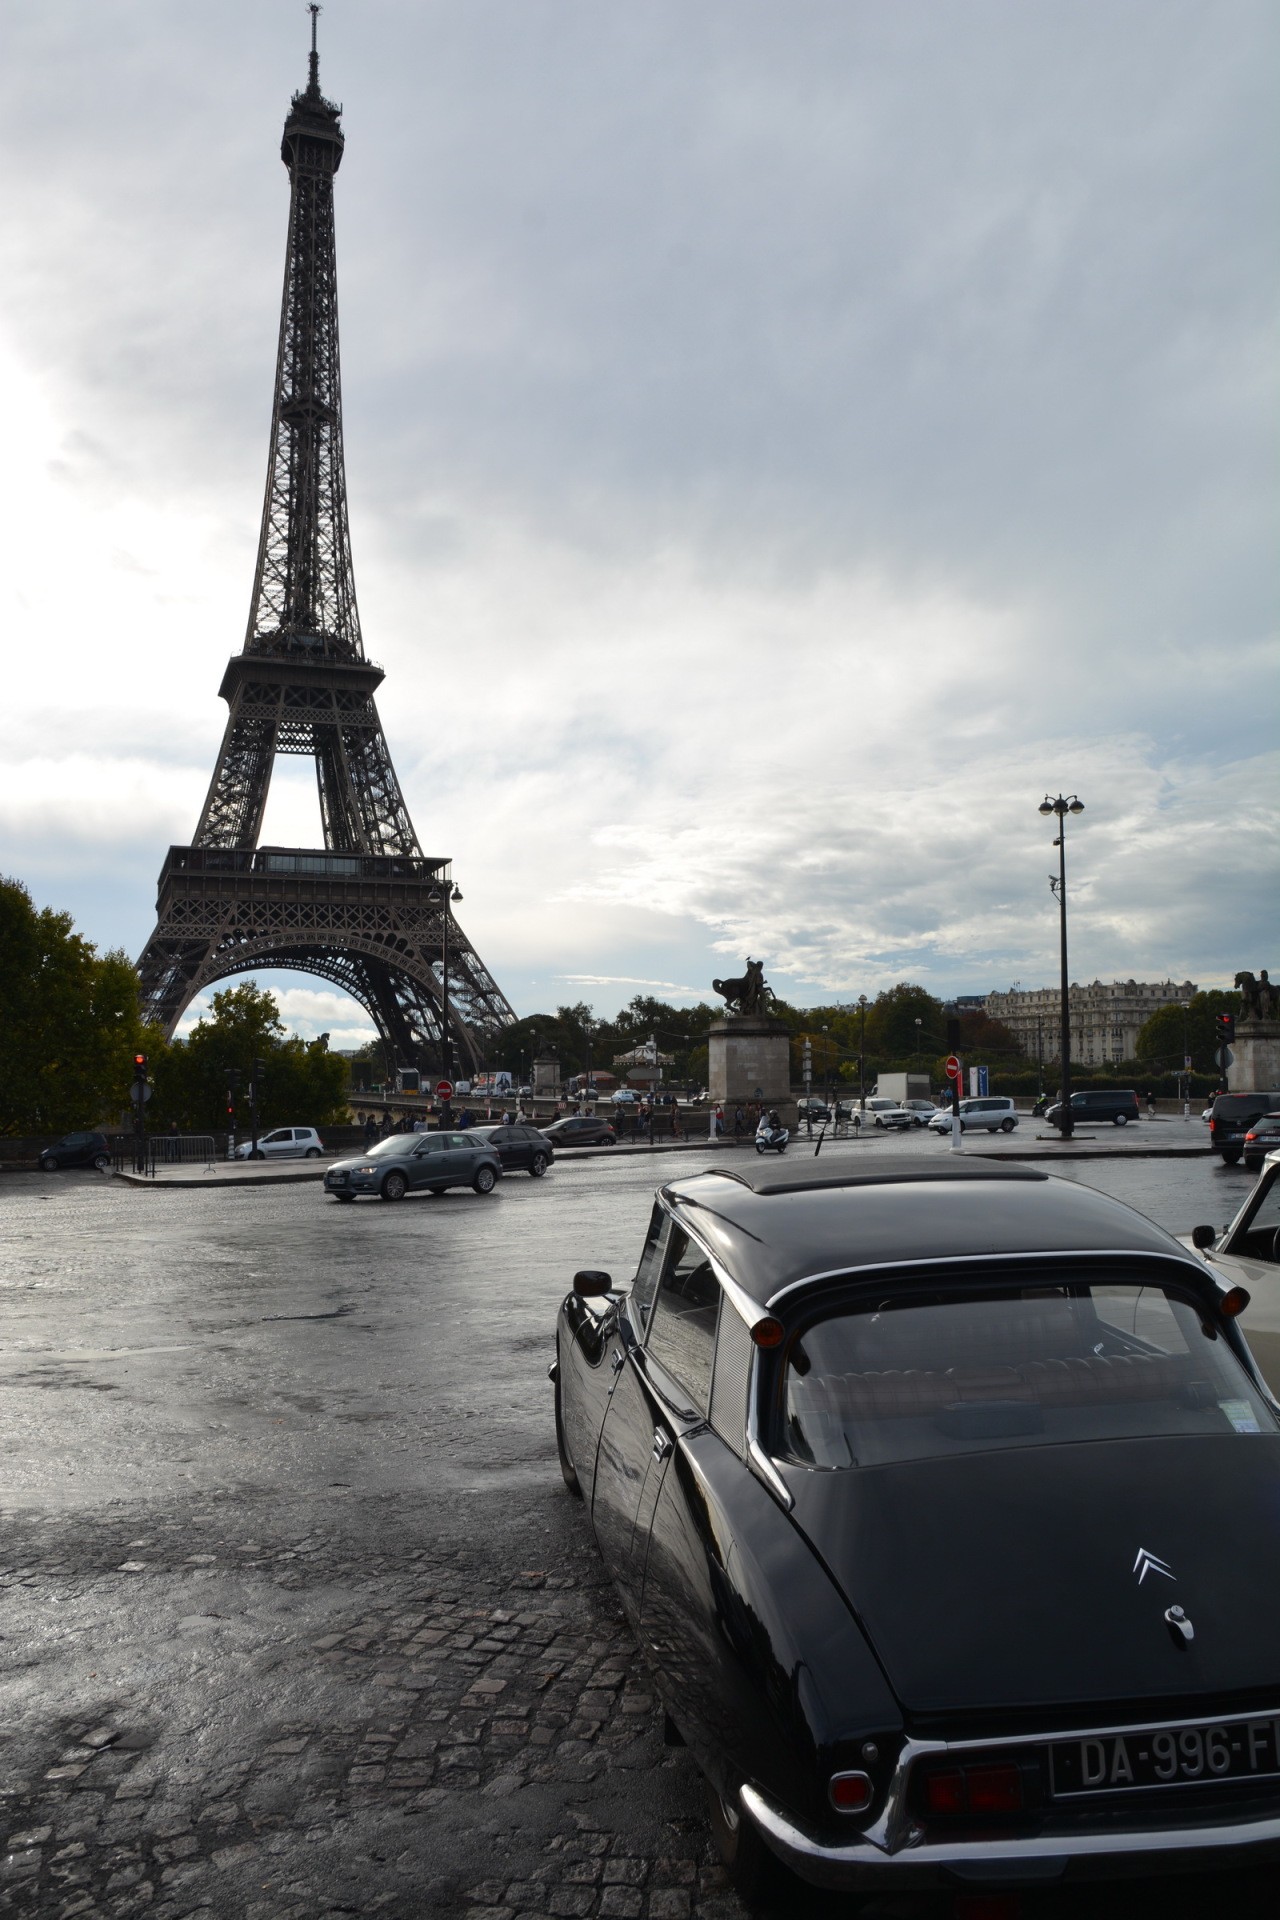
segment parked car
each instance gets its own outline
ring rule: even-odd
[[[112,1161],[106,1136],[98,1132],[83,1131],[70,1133],[40,1152],[39,1165],[41,1170],[51,1172],[66,1167],[93,1167],[101,1171],[108,1169]]]
[[[592,1116],[568,1116],[552,1123],[542,1130],[554,1147],[616,1144],[617,1135],[612,1125],[603,1119]]]
[[[1245,1137],[1249,1130],[1263,1115],[1280,1108],[1280,1090],[1220,1094],[1214,1101],[1209,1121],[1211,1145],[1219,1152],[1224,1163],[1230,1165],[1238,1164],[1243,1154]]]
[[[439,1193],[450,1187],[469,1185],[480,1195],[491,1193],[503,1170],[499,1154],[475,1133],[442,1132],[390,1136],[365,1151],[337,1161],[325,1172],[324,1187],[338,1201],[351,1202],[361,1194],[378,1194],[383,1200],[396,1201],[415,1189]]]
[[[1249,1293],[1242,1324],[1272,1393],[1280,1398],[1280,1150],[1266,1155],[1260,1177],[1231,1223],[1218,1232],[1209,1224],[1198,1226],[1184,1240],[1196,1248],[1224,1287],[1241,1286]]]
[[[638,1104],[637,1097],[633,1091],[619,1088],[610,1096],[611,1104],[615,1106],[632,1106]]]
[[[259,1136],[256,1153],[251,1139],[237,1145],[234,1156],[238,1159],[265,1159],[291,1157],[318,1158],[324,1151],[323,1143],[317,1131],[310,1127],[279,1127]]]
[[[814,1096],[799,1099],[797,1106],[798,1123],[803,1125],[811,1121],[816,1123],[829,1121],[831,1116],[828,1105],[822,1100]]]
[[[912,1124],[921,1127],[927,1127],[938,1109],[933,1101],[925,1099],[908,1099],[902,1103],[904,1108],[912,1117]]]
[[[541,1130],[527,1123],[508,1125],[481,1126],[468,1130],[468,1139],[475,1141],[483,1140],[497,1153],[504,1170],[526,1170],[535,1178],[541,1178],[554,1160],[553,1144]]]
[[[1070,1102],[1073,1123],[1110,1123],[1121,1126],[1140,1119],[1141,1112],[1136,1091],[1113,1089],[1089,1089],[1073,1093]],[[1061,1102],[1053,1102],[1045,1111],[1044,1118],[1049,1125],[1056,1125],[1062,1110]]]
[[[767,1890],[778,1866],[833,1892],[1053,1883],[1069,1875],[1164,1875],[1273,1857],[1280,1845],[1280,1739],[1273,1611],[1280,1565],[1280,1421],[1224,1290],[1199,1258],[1138,1213],[1092,1189],[1026,1167],[901,1159],[826,1177],[772,1163],[682,1177],[659,1190],[633,1281],[582,1270],[559,1311],[553,1369],[556,1436],[565,1484],[580,1497],[667,1714],[706,1777],[712,1835],[739,1890],[790,1913],[786,1889]]]
[[[1280,1148],[1280,1111],[1261,1116],[1245,1135],[1243,1146],[1243,1157],[1246,1167],[1255,1172],[1260,1170],[1267,1155]]]
[[[889,1097],[875,1097],[866,1099],[865,1106],[855,1102],[853,1109],[854,1113],[861,1113],[862,1125],[871,1123],[878,1127],[896,1130],[904,1130],[915,1124],[911,1114],[906,1107]]]
[[[1005,1097],[980,1096],[964,1098],[960,1102],[960,1132],[978,1129],[993,1131],[1012,1132],[1019,1122],[1013,1100]],[[948,1107],[937,1110],[927,1123],[930,1129],[942,1133],[950,1133],[953,1122],[952,1108]]]

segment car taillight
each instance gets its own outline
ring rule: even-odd
[[[992,1767],[969,1770],[966,1775],[969,1809],[974,1814],[1010,1813],[1021,1810],[1023,1802],[1021,1774],[1014,1764]]]
[[[987,1818],[1021,1812],[1025,1804],[1021,1768],[1013,1762],[984,1762],[966,1766],[944,1768],[925,1774],[923,1800],[926,1814],[941,1817],[973,1816]]]
[[[832,1806],[838,1811],[844,1813],[855,1813],[864,1811],[870,1806],[873,1796],[873,1785],[869,1776],[860,1770],[834,1774],[829,1781],[829,1796]]]
[[[931,1774],[926,1782],[925,1795],[926,1808],[929,1813],[937,1815],[950,1815],[961,1814],[966,1810],[967,1802],[963,1775],[958,1770],[950,1772]]]

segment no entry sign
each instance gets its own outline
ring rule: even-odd
[[[443,1100],[451,1099],[454,1090],[452,1081],[442,1079],[436,1083],[435,1090],[437,1097]]]
[[[953,1079],[958,1078],[961,1072],[961,1063],[957,1056],[949,1055],[945,1063],[945,1072],[948,1078]]]

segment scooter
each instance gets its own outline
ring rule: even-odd
[[[762,1120],[757,1130],[755,1137],[756,1152],[762,1155],[767,1151],[774,1150],[781,1154],[785,1151],[790,1137],[788,1129],[784,1126],[772,1127]]]

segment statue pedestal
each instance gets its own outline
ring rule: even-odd
[[[1232,1050],[1234,1058],[1227,1077],[1227,1084],[1231,1092],[1275,1091],[1280,1088],[1280,1019],[1257,1020],[1237,1019]]]
[[[731,1107],[754,1100],[780,1110],[790,1105],[790,1031],[781,1023],[762,1016],[731,1014],[712,1024],[708,1036],[708,1088],[711,1100]]]

